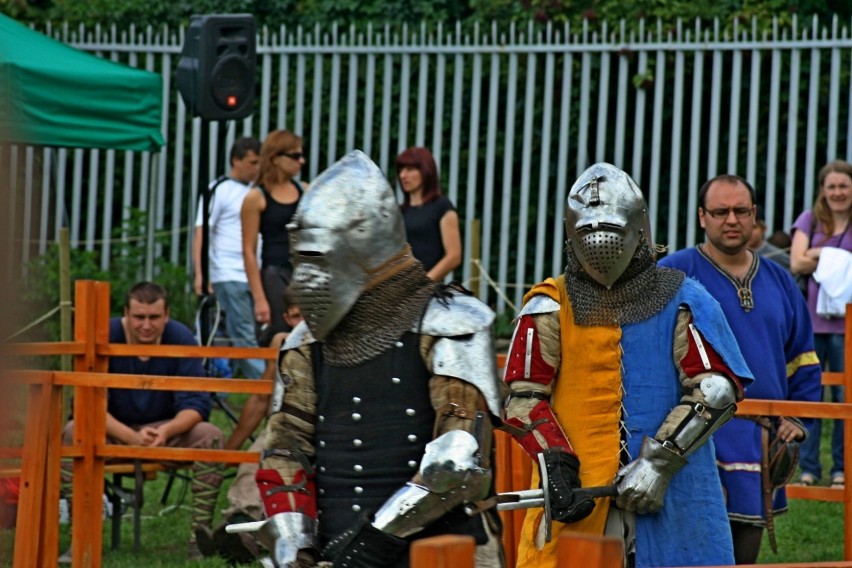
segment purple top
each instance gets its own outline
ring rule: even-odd
[[[792,227],[791,236],[798,230],[811,235],[809,248],[828,246],[839,248],[852,252],[852,236],[848,227],[844,233],[830,237],[824,233],[824,228],[819,224],[811,229],[814,220],[813,211],[807,210],[798,217]],[[811,276],[808,280],[808,288],[807,303],[813,326],[813,333],[845,335],[845,317],[829,318],[823,317],[816,314],[816,305],[819,285]]]

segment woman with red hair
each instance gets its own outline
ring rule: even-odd
[[[410,147],[397,156],[396,167],[399,181],[404,193],[403,202],[401,206],[408,242],[411,246],[414,257],[422,262],[429,278],[435,281],[440,281],[461,264],[461,253],[462,249],[458,215],[451,201],[442,194],[436,163],[430,151],[422,147]]]

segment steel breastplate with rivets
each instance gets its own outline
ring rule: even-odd
[[[428,383],[431,376],[419,354],[419,334],[407,332],[379,356],[353,367],[334,366],[323,360],[315,371],[317,395],[316,456],[320,540],[322,545],[352,526],[362,512],[374,512],[416,473],[426,445],[431,439],[435,416],[430,400]]]

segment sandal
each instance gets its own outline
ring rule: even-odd
[[[810,486],[814,485],[817,481],[817,479],[815,475],[805,472],[807,473],[802,473],[799,479],[797,484],[806,486]]]
[[[832,475],[831,486],[833,488],[843,488],[845,485],[845,473],[836,473]]]

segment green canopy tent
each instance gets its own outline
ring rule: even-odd
[[[35,31],[0,13],[0,140],[29,145],[147,151],[157,151],[164,143],[161,130],[162,110],[162,78],[157,74],[109,61],[78,50]]]

